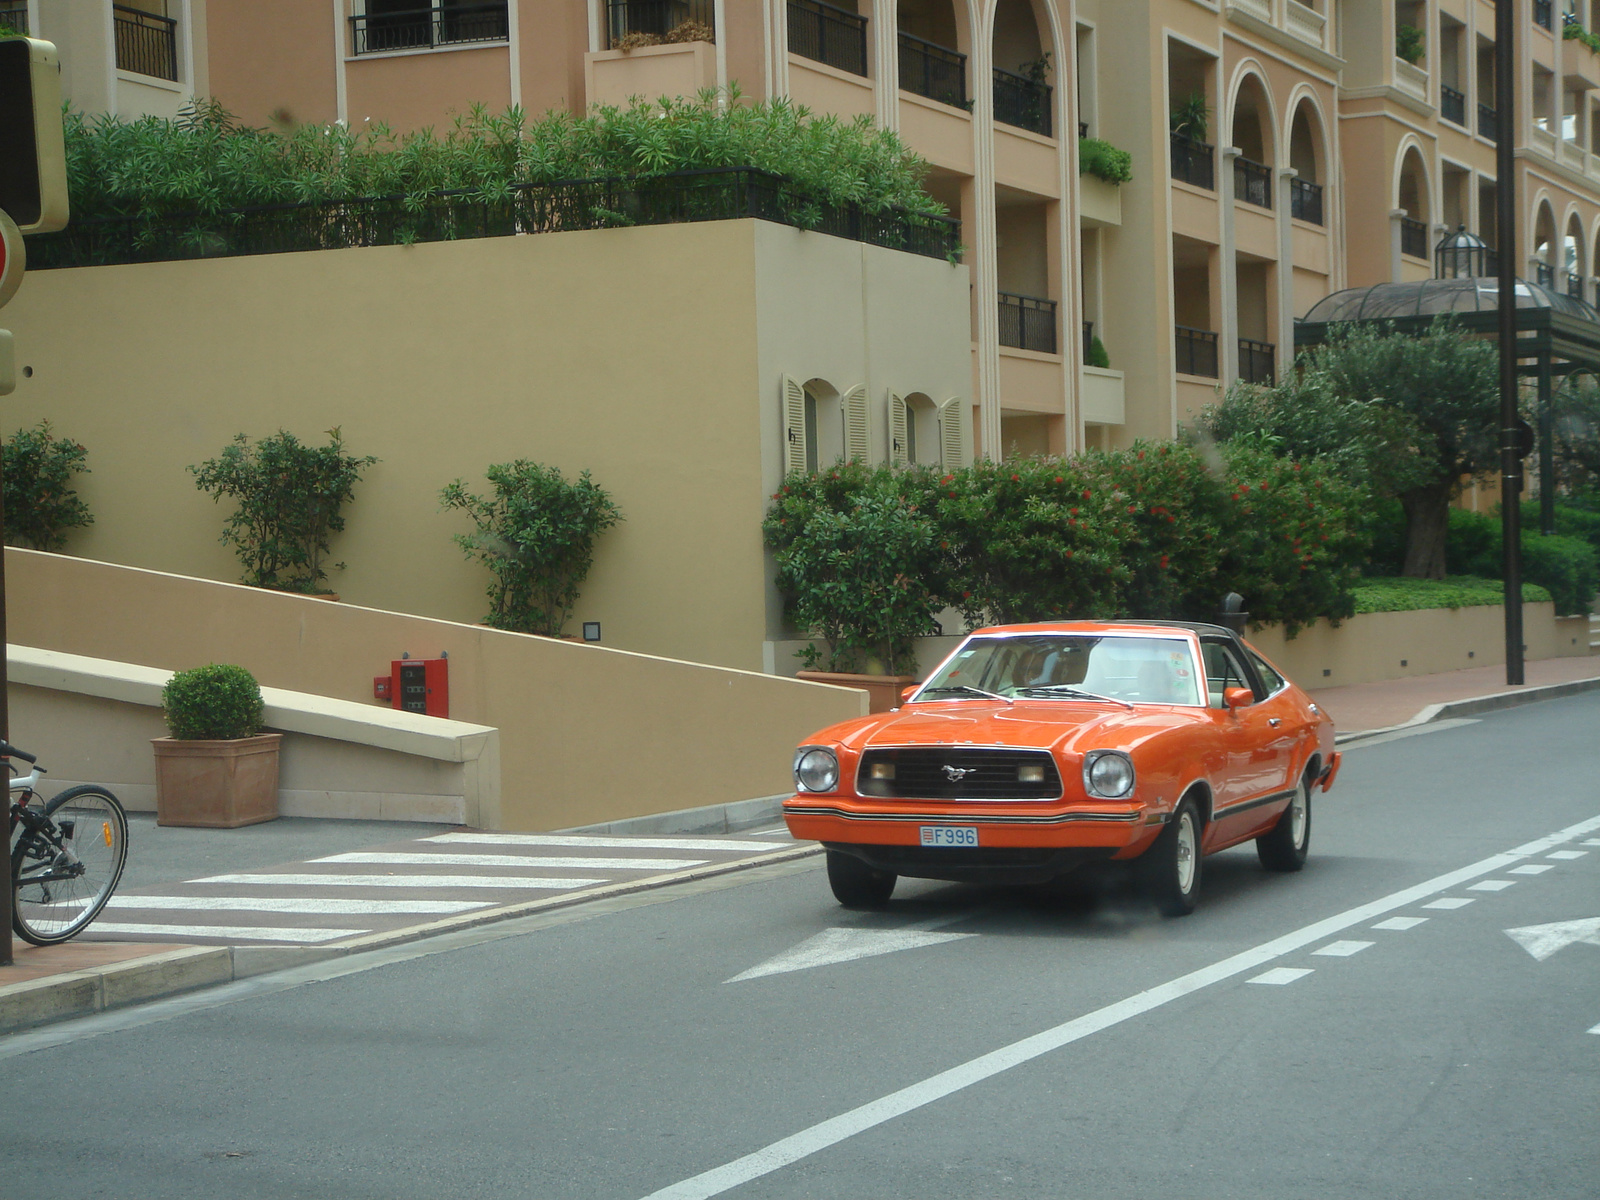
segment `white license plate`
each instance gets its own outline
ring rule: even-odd
[[[959,826],[921,826],[919,830],[921,845],[927,847],[975,847],[979,845],[978,832],[975,827]]]

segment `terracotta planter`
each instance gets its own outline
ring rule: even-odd
[[[901,693],[905,687],[918,682],[915,675],[875,675],[801,670],[796,677],[803,680],[865,690],[869,697],[869,709],[871,713],[885,712],[898,707],[901,703]]]
[[[279,752],[283,734],[271,733],[242,739],[182,741],[163,737],[152,741],[156,759],[157,821],[159,825],[216,828],[231,828],[273,820],[278,816]]]

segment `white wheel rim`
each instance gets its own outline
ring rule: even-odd
[[[1193,886],[1197,860],[1193,817],[1187,812],[1180,817],[1175,846],[1176,868],[1176,880],[1180,892],[1187,894]]]
[[[1304,845],[1308,829],[1309,801],[1309,789],[1303,785],[1297,791],[1290,810],[1292,844],[1297,849]]]

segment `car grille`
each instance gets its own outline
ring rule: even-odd
[[[862,755],[857,776],[857,790],[859,795],[888,798],[956,800],[1046,800],[1059,798],[1063,788],[1053,757],[1046,751],[941,746],[868,750]],[[1042,779],[1023,781],[1019,776],[1024,765],[1042,769]],[[892,767],[891,778],[874,778],[874,766]]]

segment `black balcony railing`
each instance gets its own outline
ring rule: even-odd
[[[900,31],[898,36],[900,87],[904,90],[959,108],[970,108],[966,82],[966,55]]]
[[[1085,121],[1079,121],[1079,138],[1089,138],[1089,123]]]
[[[1003,346],[1052,354],[1057,353],[1056,318],[1057,305],[1055,301],[1004,292],[998,294],[999,308],[999,342]]]
[[[1091,349],[1094,339],[1094,332],[1095,322],[1086,320],[1082,324],[1082,350],[1085,363],[1091,356]]]
[[[607,0],[607,48],[614,48],[631,35],[647,38],[663,39],[686,26],[698,26],[707,31],[715,30],[714,0]]]
[[[1179,134],[1172,134],[1171,139],[1172,179],[1208,190],[1215,190],[1215,170],[1214,147]]]
[[[367,13],[351,16],[352,54],[358,55],[482,42],[505,41],[510,36],[506,0],[479,3],[454,3],[437,7],[418,6],[408,10]]]
[[[1407,217],[1401,217],[1400,222],[1400,237],[1402,254],[1424,260],[1429,257],[1429,249],[1426,223]]]
[[[1051,101],[1053,88],[1049,85],[1000,68],[993,68],[994,119],[998,122],[1046,136],[1052,135]]]
[[[1325,224],[1323,205],[1323,187],[1320,183],[1296,178],[1290,181],[1291,217],[1321,226]]]
[[[1273,209],[1272,188],[1272,169],[1266,165],[1238,156],[1234,161],[1234,176],[1235,198],[1265,209]]]
[[[193,212],[144,217],[81,219],[62,232],[29,237],[29,268],[39,269],[302,251],[676,223],[755,218],[934,258],[953,259],[960,247],[959,220],[896,208],[875,212],[818,199],[782,177],[752,168],[714,168],[656,176],[513,185],[506,197],[489,200],[464,189],[415,198],[398,195],[306,204],[271,205],[212,213]]]
[[[1238,342],[1239,364],[1239,379],[1247,383],[1271,386],[1275,383],[1275,348],[1274,344],[1239,338]]]
[[[1569,272],[1565,274],[1565,291],[1568,296],[1580,300],[1584,299],[1584,292],[1583,277],[1579,274]]]
[[[1466,99],[1463,93],[1448,85],[1440,84],[1440,114],[1443,119],[1466,129]]]
[[[1550,265],[1543,263],[1535,263],[1536,282],[1542,286],[1553,289],[1555,285],[1554,270]]]
[[[116,65],[117,69],[173,81],[178,81],[176,19],[113,4],[113,13]]]
[[[1176,373],[1212,378],[1219,378],[1218,357],[1218,335],[1214,332],[1175,326],[1175,368]]]
[[[1479,103],[1478,108],[1478,126],[1477,131],[1479,135],[1492,141],[1497,141],[1497,112],[1495,108]]]
[[[1494,277],[1498,276],[1499,270],[1499,258],[1497,250],[1490,248],[1485,251],[1485,269],[1487,277]]]
[[[27,0],[0,0],[0,26],[6,27],[18,34],[26,36],[30,33],[30,25]]]
[[[1536,24],[1547,30],[1552,30],[1552,0],[1534,0],[1533,7],[1533,19]]]
[[[859,76],[867,77],[867,18],[819,0],[788,0],[788,47],[792,53]]]

